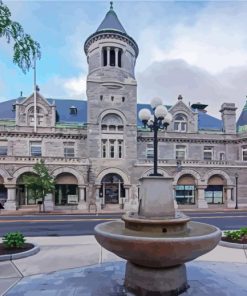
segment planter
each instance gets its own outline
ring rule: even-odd
[[[240,240],[234,240],[230,238],[226,237],[222,237],[220,242],[219,243],[220,246],[232,248],[241,249],[247,249],[247,241],[246,239]]]
[[[27,243],[26,242],[22,248],[10,248],[12,249],[7,248],[2,244],[4,243],[0,243],[0,261],[13,260],[27,257],[35,254],[39,252],[40,248],[33,244]]]

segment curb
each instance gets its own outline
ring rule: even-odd
[[[14,260],[19,259],[31,256],[36,254],[40,251],[40,247],[34,244],[33,244],[34,246],[35,247],[30,250],[14,254],[2,255],[0,255],[0,263],[1,261]]]
[[[233,248],[238,249],[247,249],[247,244],[243,244],[233,243],[227,242],[220,240],[219,245],[223,247]]]

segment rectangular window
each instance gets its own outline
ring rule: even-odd
[[[204,147],[204,160],[212,160],[213,158],[213,147]]]
[[[7,149],[8,151],[7,146],[0,146],[0,156],[6,156],[7,154]]]
[[[123,158],[123,142],[124,141],[120,140],[118,142],[118,158]]]
[[[247,147],[243,147],[242,150],[242,159],[243,161],[247,161]]]
[[[41,156],[42,154],[41,146],[41,142],[31,142],[30,144],[30,148],[31,156]]]
[[[146,153],[146,157],[149,158],[153,158],[154,156],[154,152],[153,143],[149,143],[151,144],[147,144]]]
[[[223,153],[220,153],[220,160],[223,161],[225,160],[225,153],[221,152]]]
[[[114,148],[115,144],[115,141],[114,140],[110,140],[109,142],[110,152],[110,158],[114,158],[115,156],[115,146]]]
[[[76,156],[75,155],[74,142],[64,142],[64,157],[68,158],[72,158]]]
[[[195,204],[195,186],[193,185],[177,185],[176,188],[176,200],[178,204]]]
[[[107,156],[107,141],[106,140],[102,140],[102,158],[106,158]]]
[[[182,145],[176,145],[176,159],[179,160],[184,160],[186,157],[186,146]]]
[[[6,156],[7,155],[8,147],[8,142],[6,141],[0,141],[0,156]]]

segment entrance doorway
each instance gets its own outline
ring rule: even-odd
[[[123,186],[123,181],[122,177],[117,174],[108,174],[102,179],[100,193],[100,197],[104,198],[105,204],[119,204],[120,198],[121,197],[125,197],[125,190]]]

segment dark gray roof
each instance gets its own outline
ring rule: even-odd
[[[223,124],[222,120],[221,120],[209,115],[206,113],[199,110],[198,111],[198,128],[199,130],[216,131],[222,131],[223,129]]]
[[[119,31],[123,33],[127,34],[125,30],[119,20],[114,10],[111,8],[107,13],[105,17],[102,22],[98,28],[96,32],[104,31],[109,30]]]
[[[74,123],[80,125],[87,123],[87,101],[66,99],[54,99],[48,98],[48,103],[55,103],[57,114],[57,122],[60,123],[69,123],[67,124]],[[199,111],[198,114],[198,126],[199,130],[203,130],[222,131],[222,121],[203,112]],[[15,120],[15,113],[12,109],[12,105],[15,104],[16,100],[8,100],[10,101],[0,102],[0,120]],[[152,111],[150,104],[137,103],[137,126],[141,127],[142,123],[138,117],[138,114],[141,108],[148,108]],[[70,107],[73,106],[77,108],[77,114],[70,114]],[[168,110],[171,106],[167,106]]]

